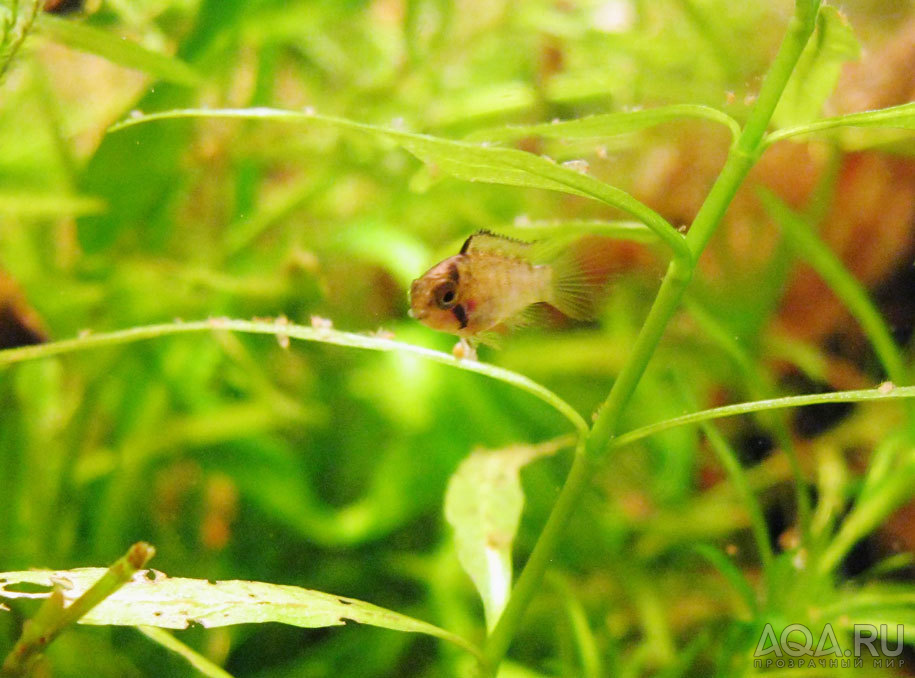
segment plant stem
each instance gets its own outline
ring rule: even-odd
[[[764,80],[756,103],[740,136],[730,152],[723,169],[698,213],[686,238],[692,261],[678,255],[671,263],[633,349],[601,409],[581,453],[577,453],[566,482],[502,615],[484,647],[485,663],[484,670],[490,675],[494,675],[513,638],[528,604],[540,587],[543,576],[569,520],[593,475],[597,460],[605,454],[617,432],[623,411],[640,380],[665,331],[691,278],[695,262],[722,219],[733,197],[760,153],[765,132],[783,90],[814,28],[820,0],[797,0],[795,12],[779,50]],[[798,487],[799,514],[809,520],[809,497],[803,487]]]
[[[587,440],[586,453],[590,458],[596,459],[605,453],[607,445],[617,431],[621,415],[659,343],[670,319],[676,310],[690,279],[692,271],[684,268],[680,261],[674,260],[670,265],[653,304],[636,340],[631,353],[615,381],[607,398],[600,410]]]
[[[153,547],[143,542],[138,542],[131,547],[126,554],[113,564],[106,573],[81,596],[67,607],[62,606],[65,599],[57,586],[33,618],[25,623],[21,637],[7,656],[0,671],[4,675],[26,675],[35,656],[42,651],[68,626],[75,623],[92,609],[127,583],[138,570],[142,569],[155,552]]]
[[[14,2],[9,9],[9,21],[3,28],[2,44],[0,48],[4,53],[0,55],[0,83],[2,83],[14,58],[24,42],[44,4],[44,0],[32,0],[27,13],[24,18],[20,19],[18,2]]]

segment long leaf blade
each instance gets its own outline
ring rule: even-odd
[[[277,622],[305,628],[317,628],[343,625],[349,621],[405,632],[426,634],[446,640],[476,654],[477,650],[460,636],[425,622],[358,600],[293,586],[242,580],[217,581],[172,577],[153,571],[143,571],[80,619],[79,623],[93,625],[136,626],[183,629],[194,623],[209,628],[248,623]],[[106,573],[105,568],[81,568],[61,571],[41,570],[0,573],[0,598],[46,597],[50,594],[10,591],[11,586],[23,583],[51,587],[56,583],[61,584],[66,605],[78,598]]]
[[[806,125],[801,125],[780,130],[770,134],[766,141],[767,145],[786,138],[816,133],[844,127],[877,128],[915,130],[915,101],[906,104],[880,109],[826,118]]]
[[[178,58],[151,51],[138,44],[106,31],[71,20],[65,20],[44,13],[37,22],[40,32],[56,41],[78,50],[89,52],[122,66],[141,71],[162,80],[188,86],[195,86],[201,82],[201,76],[186,63]]]
[[[745,414],[827,403],[878,401],[885,401],[915,398],[915,386],[895,387],[888,388],[881,386],[876,388],[782,397],[735,404],[700,411],[662,421],[632,430],[613,439],[610,445],[613,449],[627,445],[661,431],[676,427]]]
[[[214,318],[210,320],[134,327],[130,329],[4,350],[0,350],[0,366],[105,346],[110,346],[175,334],[219,330],[272,335],[282,338],[289,338],[377,351],[401,351],[441,364],[476,373],[510,384],[546,402],[571,422],[581,436],[588,432],[588,424],[573,407],[550,390],[522,375],[490,364],[469,360],[459,360],[448,354],[418,346],[376,336],[345,332],[323,327],[309,327],[281,322],[248,321],[223,318]]]
[[[684,237],[656,212],[623,191],[587,175],[557,164],[548,158],[519,150],[446,139],[361,123],[346,119],[322,115],[309,111],[294,111],[266,108],[242,109],[180,109],[131,117],[112,126],[109,131],[113,132],[151,121],[190,118],[229,118],[271,120],[298,123],[320,123],[343,129],[362,132],[401,146],[432,167],[464,180],[553,190],[591,198],[626,211],[650,227],[681,261],[691,261],[691,256]]]
[[[735,140],[740,133],[739,123],[723,112],[707,106],[690,104],[679,104],[647,109],[601,114],[579,119],[527,125],[512,125],[481,130],[468,136],[467,140],[509,141],[531,136],[556,139],[605,138],[635,132],[660,124],[687,119],[701,119],[719,123],[727,127]]]

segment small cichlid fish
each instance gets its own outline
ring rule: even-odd
[[[429,327],[457,335],[471,352],[478,342],[493,343],[501,331],[531,322],[536,313],[531,307],[535,304],[547,303],[573,319],[586,319],[594,316],[594,304],[599,287],[584,268],[574,249],[546,241],[524,242],[485,231],[481,231],[467,238],[458,254],[443,260],[411,284],[411,315]]]

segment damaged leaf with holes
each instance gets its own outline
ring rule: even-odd
[[[184,630],[194,623],[209,628],[236,624],[274,622],[309,628],[343,625],[349,621],[406,632],[424,633],[465,645],[460,638],[434,626],[362,601],[292,586],[250,581],[216,581],[171,577],[155,570],[146,570],[138,573],[126,584],[80,619],[82,625],[151,626]],[[0,598],[46,598],[55,585],[62,592],[65,606],[78,598],[106,573],[105,568],[82,568],[73,570],[10,572],[0,573]]]

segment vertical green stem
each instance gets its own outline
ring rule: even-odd
[[[586,455],[595,459],[602,456],[608,443],[617,432],[620,417],[626,404],[631,396],[660,341],[670,319],[676,310],[692,274],[692,270],[686,269],[678,259],[669,264],[667,273],[625,365],[620,372],[599,412],[586,444]]]
[[[494,675],[513,638],[528,604],[540,587],[547,566],[552,559],[566,526],[593,474],[597,459],[603,456],[617,432],[622,414],[682,297],[691,277],[694,264],[679,256],[671,263],[632,352],[614,384],[582,449],[578,452],[564,486],[550,516],[497,624],[484,646],[486,675]],[[802,51],[814,29],[820,0],[797,0],[795,14],[777,54],[764,80],[756,103],[740,136],[730,152],[725,165],[695,219],[687,237],[687,243],[695,261],[720,223],[731,200],[762,150],[763,138],[776,105]],[[809,498],[802,487],[799,491],[799,510],[809,515]]]

